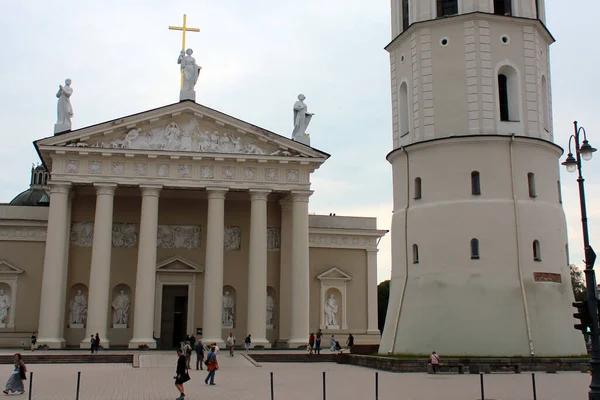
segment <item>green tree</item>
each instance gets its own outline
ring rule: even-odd
[[[378,286],[378,327],[381,332],[383,332],[388,305],[389,297],[390,280],[386,280],[381,282]]]
[[[582,301],[586,299],[586,289],[583,271],[579,270],[574,264],[570,264],[570,272],[571,280],[573,291],[574,296],[577,301]]]

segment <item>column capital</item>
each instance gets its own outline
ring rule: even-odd
[[[251,201],[262,200],[266,201],[271,191],[270,189],[250,189],[249,192]]]
[[[296,202],[307,202],[309,201],[309,197],[313,194],[314,191],[308,190],[294,190],[290,192],[290,197],[291,201]]]
[[[150,184],[143,184],[139,185],[141,192],[142,197],[150,196],[154,197],[158,197],[160,196],[160,192],[163,187],[162,185]]]
[[[288,211],[292,209],[292,201],[290,197],[291,196],[285,196],[279,200],[279,203],[281,207],[282,211]]]
[[[377,254],[379,250],[380,249],[374,248],[367,248],[366,251],[368,253],[372,253]]]
[[[117,184],[111,183],[93,183],[94,187],[96,187],[96,191],[97,195],[109,195],[114,196],[115,191],[117,187]]]
[[[208,199],[219,199],[224,200],[226,196],[226,194],[229,190],[228,188],[220,187],[207,187],[206,190]]]
[[[71,182],[51,181],[49,183],[48,181],[49,193],[50,195],[54,193],[59,193],[68,194],[71,188]]]

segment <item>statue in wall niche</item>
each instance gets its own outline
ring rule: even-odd
[[[266,324],[267,326],[271,326],[273,325],[273,321],[275,309],[275,302],[272,296],[268,293],[267,292],[266,305]]]
[[[182,90],[187,91],[193,91],[198,79],[200,73],[201,67],[197,65],[194,57],[192,57],[193,51],[190,47],[185,52],[182,50],[178,58],[178,63],[183,71],[183,86]]]
[[[85,322],[87,311],[87,301],[81,289],[76,290],[76,294],[69,304],[70,317],[69,322],[71,324],[84,324]]]
[[[296,101],[293,108],[294,116],[294,128],[292,134],[292,140],[303,142],[306,130],[314,114],[307,111],[307,105],[304,103],[305,97],[303,94],[298,94],[298,101]]]
[[[57,125],[68,125],[70,130],[71,124],[71,119],[73,115],[73,111],[71,103],[70,98],[73,93],[73,89],[71,87],[71,79],[65,79],[65,86],[59,85],[59,89],[56,95],[58,99],[57,114]]]
[[[0,323],[4,324],[8,323],[8,317],[9,309],[11,305],[9,296],[5,293],[4,289],[0,289]]]
[[[222,298],[222,326],[227,327],[233,327],[234,319],[234,306],[235,306],[233,298],[227,290]]]
[[[130,304],[130,300],[128,296],[123,289],[121,290],[114,300],[112,304],[112,308],[114,309],[113,320],[113,324],[118,325],[127,325],[128,321],[128,313]]]
[[[326,300],[324,309],[326,318],[325,326],[338,326],[337,322],[336,315],[338,311],[338,306],[335,299],[334,294],[330,294],[329,298]]]

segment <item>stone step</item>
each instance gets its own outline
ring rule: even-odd
[[[103,354],[99,355],[83,354],[43,354],[35,353],[33,354],[22,354],[23,361],[27,364],[66,364],[89,363],[122,363],[133,364],[134,354]],[[0,355],[0,364],[12,364],[14,359],[12,355]]]

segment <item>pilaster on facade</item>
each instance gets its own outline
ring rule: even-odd
[[[412,80],[412,104],[413,129],[414,131],[410,142],[418,141],[422,139],[420,117],[420,94],[419,85],[420,67],[419,58],[417,52],[417,36],[415,32],[412,32],[410,36],[411,50]]]
[[[478,46],[480,65],[480,73],[479,80],[481,88],[481,110],[482,132],[490,134],[497,133],[496,120],[496,105],[494,93],[495,80],[492,63],[490,27],[489,21],[480,19],[477,21],[478,31]]]
[[[525,83],[525,102],[526,118],[524,118],[524,131],[529,133],[532,137],[542,137],[541,132],[539,130],[539,121],[540,123],[538,104],[538,91],[539,87],[538,78],[536,49],[534,29],[530,26],[523,26],[523,39],[525,67],[524,69]]]
[[[433,139],[435,135],[433,81],[433,66],[431,54],[431,47],[432,45],[430,28],[420,28],[420,33],[419,48],[420,52],[419,56],[420,66],[420,80],[421,94],[423,106],[423,135],[424,139]]]
[[[469,132],[473,134],[477,134],[481,132],[481,105],[479,89],[480,76],[478,72],[479,68],[479,55],[477,50],[478,46],[476,31],[475,21],[470,20],[464,22],[465,48],[465,65],[467,88],[467,92],[469,128]]]

